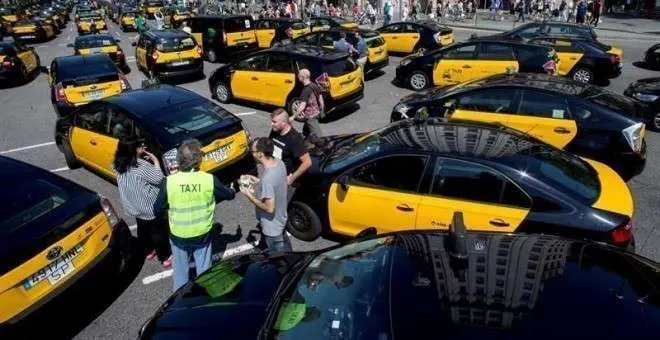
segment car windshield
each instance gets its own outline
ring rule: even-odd
[[[355,136],[341,142],[335,146],[325,162],[324,169],[329,172],[333,172],[344,167],[381,152],[382,148],[389,145],[382,136],[391,128],[386,127],[375,131]]]
[[[195,41],[192,37],[180,36],[178,37],[174,37],[162,39],[157,43],[156,47],[158,51],[163,52],[174,52],[188,50],[195,48]]]
[[[602,88],[594,86],[589,86],[582,92],[581,96],[590,101],[606,107],[620,113],[624,113],[627,115],[634,115],[637,109],[633,100],[629,99],[624,96],[614,93]]]
[[[39,178],[23,180],[19,183],[5,183],[0,188],[0,194],[3,197],[12,197],[0,206],[0,235],[7,235],[24,226],[62,205],[70,199],[69,194],[66,189],[52,182]]]
[[[176,107],[169,108],[165,113],[159,114],[157,122],[169,135],[186,134],[204,129],[222,122],[224,120],[234,118],[231,114],[221,107],[208,100],[203,99],[198,101],[184,103]]]
[[[112,46],[116,44],[114,38],[107,36],[101,36],[97,35],[83,38],[76,41],[76,48],[92,48],[97,47]]]

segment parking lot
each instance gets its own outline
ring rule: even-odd
[[[67,311],[76,322],[55,322],[50,329],[52,338],[73,337],[81,339],[134,338],[145,321],[172,292],[171,271],[163,269],[159,263],[151,261],[146,263],[133,275],[125,280],[99,275],[98,281],[108,283],[83,291],[73,291],[73,301],[67,301]],[[23,86],[0,89],[0,154],[21,160],[59,174],[109,198],[121,215],[121,208],[116,185],[85,169],[70,170],[54,143],[53,134],[56,116],[51,105],[48,82],[45,74],[41,74],[33,81]],[[351,133],[372,130],[388,123],[391,109],[409,90],[396,87],[391,82],[400,58],[391,56],[389,66],[366,83],[365,96],[356,109],[334,114],[321,124],[325,134]],[[647,132],[648,162],[644,172],[629,182],[635,202],[635,232],[637,252],[656,261],[660,260],[660,234],[655,227],[660,214],[657,194],[660,190],[660,160],[653,154],[660,149],[660,133]],[[249,231],[255,227],[254,209],[240,194],[235,200],[218,204],[215,217],[222,227],[215,231],[218,241],[214,251],[216,259],[249,251],[253,248],[245,241]],[[652,71],[636,66],[646,49],[655,42],[649,38],[613,32],[599,32],[600,41],[622,48],[624,52],[623,74],[612,81],[607,88],[620,94],[630,82],[642,78],[660,76],[660,72]],[[266,136],[270,130],[267,108],[230,104],[222,106],[240,117],[252,136]],[[78,35],[70,22],[65,31],[51,42],[34,45],[43,65],[49,65],[54,57],[72,54],[72,50],[66,46]],[[127,55],[132,71],[126,76],[133,88],[138,88],[145,77],[135,66],[134,48],[130,42],[138,33],[122,33],[115,24],[108,20],[108,31],[121,40],[120,45]],[[318,249],[332,245],[332,241],[321,239],[310,243],[294,240],[294,250]],[[179,84],[206,97],[210,97],[207,80]],[[473,33],[484,34],[489,32],[461,28],[454,31],[456,41],[463,41]],[[220,65],[205,63],[205,72],[208,76]],[[64,304],[57,305],[44,313],[55,313]],[[134,229],[134,220],[122,214],[127,223]]]

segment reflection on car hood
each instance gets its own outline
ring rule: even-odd
[[[542,330],[544,338],[562,337],[577,338],[582,336],[612,338],[660,338],[660,314],[658,288],[660,284],[659,267],[655,262],[611,246],[542,235],[467,234],[466,251],[457,253],[456,238],[439,231],[399,233],[316,252],[310,255],[294,254],[270,258],[263,255],[244,256],[220,262],[175,294],[158,312],[146,328],[145,338],[202,338],[222,336],[229,339],[255,338],[265,319],[265,307],[281,282],[295,280],[292,289],[281,292],[285,298],[295,295],[300,303],[332,304],[351,313],[356,321],[346,339],[359,338],[354,334],[362,334],[366,338],[421,338],[442,328],[445,338],[528,339]],[[287,338],[311,339],[302,335],[316,334],[313,338],[327,338],[335,324],[327,308],[318,308],[314,319],[296,319],[277,335]],[[343,275],[352,275],[352,286],[334,288],[339,281],[313,281],[320,287],[315,290],[304,289],[306,273],[294,279],[292,267],[309,256],[315,257],[308,268],[334,278],[337,270],[344,270]],[[316,261],[336,264],[331,268],[317,267]],[[616,320],[616,326],[603,326],[609,320]],[[335,293],[319,297],[314,291]],[[367,337],[375,332],[381,336]]]
[[[660,77],[656,77],[654,78],[649,78],[641,79],[631,84],[631,88],[636,92],[653,93],[660,93]]]
[[[411,93],[402,97],[400,100],[401,103],[406,102],[415,102],[424,101],[424,102],[436,99],[440,97],[453,87],[453,85],[445,85],[441,86],[435,87],[421,91]]]

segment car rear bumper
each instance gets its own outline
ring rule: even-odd
[[[177,77],[188,76],[198,74],[203,71],[204,67],[203,66],[203,62],[200,61],[190,67],[183,68],[174,70],[169,70],[165,68],[157,68],[155,72],[157,76],[162,78]]]
[[[380,61],[372,64],[373,63],[368,63],[366,69],[367,72],[373,71],[384,68],[385,67],[388,65],[389,65],[389,57],[387,57]]]
[[[347,107],[353,105],[364,97],[364,85],[361,85],[360,89],[351,94],[340,98],[335,99],[328,96],[324,97],[324,102],[325,100],[327,110],[326,111],[326,115],[333,112]]]

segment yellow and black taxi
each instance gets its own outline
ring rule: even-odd
[[[346,33],[346,41],[356,47],[358,42],[355,34],[356,30],[365,41],[368,49],[367,62],[365,66],[365,73],[383,68],[389,64],[389,56],[386,41],[378,31],[363,29],[356,29],[358,30],[339,28],[332,28],[325,31],[313,32],[292,40],[294,44],[312,46],[321,46],[327,48],[333,48],[333,44],[341,38],[341,32]]]
[[[48,24],[37,18],[24,18],[15,23],[12,29],[12,35],[16,40],[27,41],[34,41],[45,42],[55,37],[56,35],[54,26]]]
[[[11,25],[12,25],[17,22],[22,18],[22,14],[16,8],[8,7],[3,7],[1,8],[0,9],[0,17],[5,21]]]
[[[557,148],[606,163],[627,179],[641,172],[646,162],[645,121],[648,113],[633,101],[599,87],[549,75],[520,73],[508,75],[497,75],[465,84],[435,89],[406,96],[395,107],[391,116],[392,121],[423,115],[453,119],[498,123],[525,133]]]
[[[646,112],[646,115],[637,115],[638,117],[645,118],[644,120],[649,127],[656,131],[660,131],[660,78],[654,77],[652,78],[648,78],[640,79],[631,83],[624,91],[624,95],[634,100],[635,108],[644,112]]]
[[[150,30],[140,35],[138,41],[131,44],[136,47],[135,54],[138,69],[146,73],[152,78],[163,78],[185,76],[195,76],[199,78],[204,78],[204,66],[201,47],[197,43],[195,38],[184,32],[179,30]]]
[[[272,47],[274,43],[290,39],[294,39],[311,31],[308,25],[303,21],[299,19],[285,18],[263,18],[255,21],[255,31],[258,42],[260,48],[268,48]]]
[[[249,53],[258,50],[259,46],[255,32],[254,22],[251,16],[245,15],[211,15],[207,16],[195,16],[187,20],[193,35],[202,48],[204,55],[209,62],[214,63],[221,60],[228,61],[232,61]]]
[[[163,15],[164,23],[172,28],[179,28],[183,22],[189,19],[192,15],[187,7],[181,6],[167,6],[160,10]]]
[[[155,14],[156,13],[161,10],[164,6],[164,2],[160,0],[147,0],[143,2],[142,9],[143,13],[147,16],[147,18],[153,19]]]
[[[134,31],[137,29],[136,23],[136,19],[139,15],[138,11],[134,10],[128,10],[122,11],[119,15],[118,23],[120,27],[123,32]]]
[[[291,45],[293,46],[279,47],[255,53],[238,62],[227,64],[217,69],[209,78],[209,87],[211,91],[212,97],[223,103],[227,103],[234,98],[261,104],[279,107],[286,107],[289,112],[297,112],[301,101],[300,96],[304,85],[296,78],[300,69],[309,69],[312,79],[322,88],[325,105],[325,113],[328,114],[339,109],[353,104],[363,98],[364,84],[359,66],[355,62],[347,53],[328,50],[320,47]]]
[[[0,41],[0,79],[6,82],[23,83],[27,83],[30,79],[31,75],[36,74],[40,71],[41,66],[39,57],[34,48],[28,47],[17,41]]]
[[[408,56],[401,60],[400,64],[396,69],[395,82],[415,90],[419,90],[433,86],[451,85],[485,77],[494,74],[516,72],[531,72],[546,73],[548,65],[555,67],[551,60],[553,49],[549,46],[510,41],[494,40],[490,41],[482,40],[455,44],[444,48],[426,52],[420,55]]]
[[[109,34],[95,34],[93,35],[77,36],[73,44],[68,44],[67,46],[74,49],[74,55],[87,55],[100,53],[108,55],[119,68],[123,70],[127,70],[128,66],[124,52],[119,45],[120,40]]]
[[[328,16],[318,16],[312,17],[309,21],[309,25],[312,32],[321,31],[329,29],[334,27],[339,28],[356,29],[360,26],[355,21],[340,17]]]
[[[105,21],[101,15],[98,11],[92,11],[80,15],[77,24],[77,31],[79,35],[89,34],[94,32],[92,25],[94,25],[96,31],[107,30],[107,26]]]
[[[91,8],[87,6],[79,6],[76,10],[75,18],[75,22],[78,22],[81,16],[87,15],[88,14],[93,12],[95,11]]]
[[[51,91],[51,101],[58,116],[66,115],[76,108],[92,101],[115,95],[130,90],[131,86],[124,75],[113,62],[107,54],[99,53],[100,54],[79,55],[54,58],[49,70],[49,80]]]
[[[389,24],[377,29],[385,39],[387,43],[388,51],[391,52],[407,54],[412,53],[419,53],[428,50],[433,50],[454,43],[453,29],[433,21],[415,21],[413,22],[400,22]]]
[[[592,26],[562,22],[544,21],[542,22],[531,22],[518,26],[511,30],[496,34],[485,36],[482,38],[491,39],[509,39],[513,40],[528,39],[536,37],[549,37],[557,35],[562,36],[570,35],[573,36],[596,40],[597,36]],[[480,39],[481,37],[474,34],[470,39]]]
[[[73,284],[93,271],[111,269],[115,274],[118,266],[123,271],[126,261],[131,259],[130,244],[130,232],[126,224],[117,214],[109,200],[73,182],[34,166],[10,158],[0,157],[0,184],[3,197],[10,197],[0,209],[0,300],[2,304],[0,311],[0,327],[9,327],[27,317],[49,301],[68,290],[76,290]]]
[[[56,35],[61,33],[61,27],[58,20],[56,20],[54,15],[51,13],[47,11],[42,11],[33,16],[33,18],[42,22],[43,23],[52,27]]]
[[[355,236],[368,227],[374,227],[378,233],[423,229],[448,229],[455,211],[462,212],[468,231],[506,233],[540,233],[592,239],[624,247],[633,247],[633,201],[631,193],[625,182],[611,168],[595,160],[584,159],[546,144],[517,131],[493,124],[431,118],[424,120],[403,120],[369,133],[327,137],[322,148],[311,151],[314,166],[302,180],[288,207],[288,231],[301,240],[313,240],[324,232]]]
[[[40,12],[39,16],[45,19],[46,20],[50,20],[51,22],[55,27],[58,34],[60,33],[62,28],[66,27],[66,23],[63,17],[55,11],[47,9],[45,9]]]
[[[186,139],[195,138],[202,142],[204,155],[200,170],[211,172],[232,172],[248,165],[251,160],[248,150],[248,133],[243,127],[240,119],[213,102],[191,91],[178,87],[167,85],[155,85],[149,87],[96,101],[57,121],[55,141],[64,155],[68,166],[74,168],[83,164],[89,168],[109,178],[114,178],[113,160],[119,139],[127,135],[136,135],[144,140],[149,150],[162,160],[163,171],[167,174],[178,170],[177,155],[177,147]]]
[[[278,253],[259,252],[226,258],[183,286],[158,307],[141,329],[138,339],[212,339],[221,328],[225,337],[231,339],[427,339],[441,328],[444,339],[528,339],[538,337],[553,339],[566,337],[567,328],[555,326],[565,324],[573,335],[612,339],[633,338],[658,338],[660,326],[659,302],[652,298],[660,282],[657,273],[658,263],[643,256],[601,243],[551,235],[478,233],[465,231],[472,228],[457,217],[448,231],[420,230],[369,236],[321,250]],[[614,328],[602,326],[615,315],[620,322]]]

